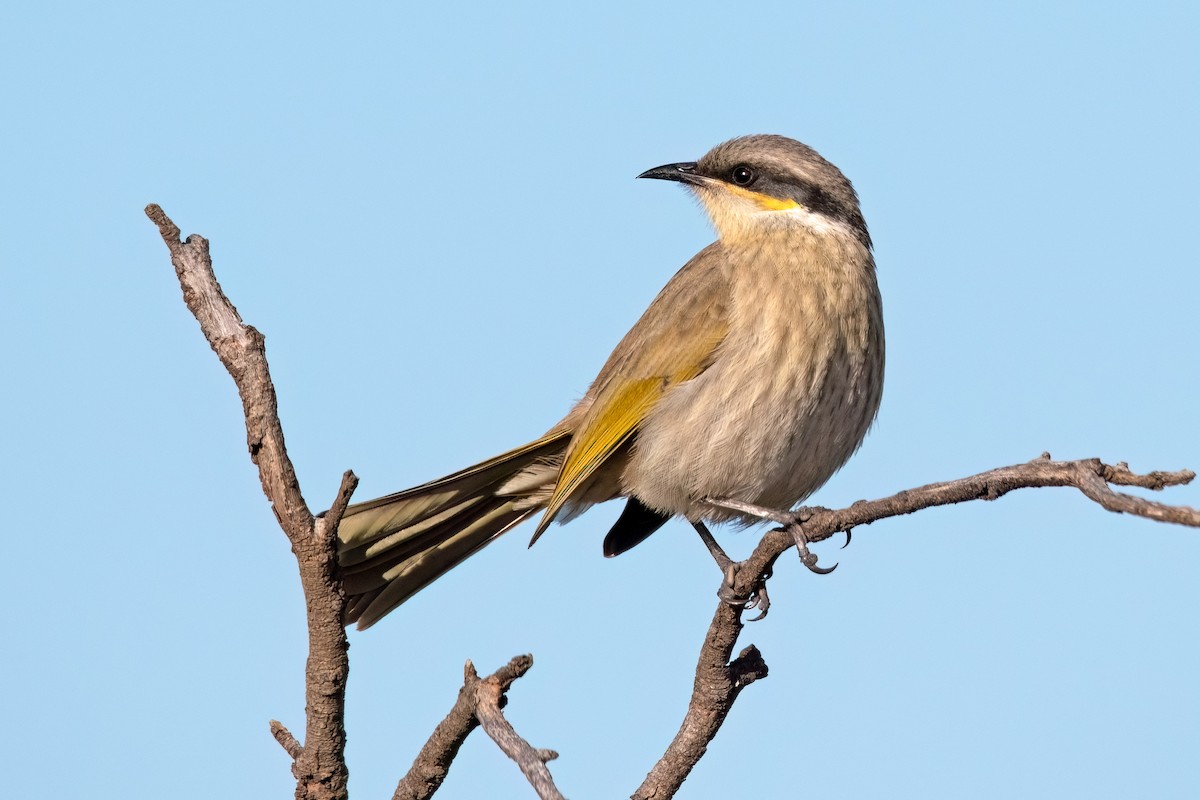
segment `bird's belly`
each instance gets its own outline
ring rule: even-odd
[[[882,353],[872,353],[872,336],[847,335],[841,320],[830,324],[759,330],[741,340],[727,341],[716,363],[695,379],[671,388],[640,428],[623,477],[624,488],[647,505],[663,512],[717,521],[742,517],[704,503],[705,499],[730,498],[774,508],[790,508],[820,487],[858,448],[878,409],[882,371]]]

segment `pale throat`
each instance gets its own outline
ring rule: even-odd
[[[762,200],[763,196],[745,192],[748,196],[696,192],[720,238],[730,244],[748,243],[754,239],[784,235],[826,235],[838,238],[853,237],[853,233],[847,224],[811,210],[791,200]]]

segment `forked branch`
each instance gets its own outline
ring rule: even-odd
[[[464,684],[451,711],[437,727],[418,755],[409,771],[400,782],[392,800],[425,800],[433,795],[441,785],[457,752],[472,730],[480,726],[518,765],[542,800],[562,800],[562,796],[554,784],[545,763],[558,757],[554,751],[535,749],[518,735],[502,714],[507,692],[513,682],[525,674],[534,663],[531,655],[516,656],[506,665],[482,680],[469,660],[464,667]]]

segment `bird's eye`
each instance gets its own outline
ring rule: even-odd
[[[757,177],[755,171],[744,165],[739,165],[732,170],[731,177],[733,182],[737,185],[745,187],[753,183]]]

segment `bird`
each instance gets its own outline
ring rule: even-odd
[[[339,562],[347,596],[345,622],[366,629],[443,574],[509,530],[540,514],[530,545],[555,521],[567,522],[598,503],[625,497],[625,507],[603,542],[603,555],[616,556],[634,547],[675,516],[688,520],[715,547],[705,524],[729,522],[746,527],[762,520],[751,508],[792,509],[823,485],[860,447],[880,408],[884,370],[883,315],[871,240],[854,187],[842,172],[808,145],[780,135],[748,135],[719,144],[696,161],[664,164],[636,177],[681,183],[707,212],[717,236],[673,276],[610,355],[584,395],[560,421],[535,440],[457,472],[410,489],[348,507],[339,525]]]

